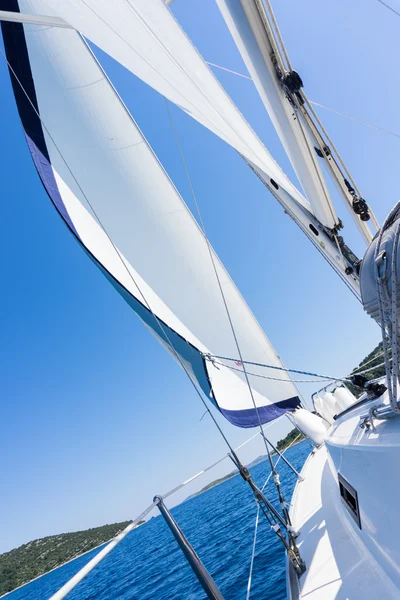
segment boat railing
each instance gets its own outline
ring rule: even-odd
[[[358,400],[353,394],[349,388],[343,380],[336,380],[331,382],[312,394],[311,398],[314,411],[330,425],[333,423],[337,416],[338,416],[353,406]]]
[[[288,558],[299,577],[305,570],[305,565],[301,558],[296,544],[290,540],[297,537],[297,533],[268,499],[264,490],[270,480],[274,481],[277,476],[274,470],[270,472],[267,479],[262,487],[258,488],[252,480],[251,474],[247,467],[243,466],[236,453],[240,449],[254,439],[259,438],[260,431],[233,450],[234,457],[229,453],[161,496],[155,496],[151,505],[147,508],[122,531],[105,545],[92,559],[54,594],[48,600],[61,600],[85,578],[130,532],[145,521],[155,509],[159,510],[179,545],[209,599],[214,600],[224,600],[212,577],[202,563],[165,504],[165,500],[179,491],[227,459],[231,459],[238,470],[224,478],[226,479],[239,473],[249,484],[253,491],[257,506],[257,515],[256,522],[257,526],[259,513],[264,513],[273,530],[286,548]],[[273,467],[276,467],[281,460],[302,480],[300,475],[283,455],[299,438],[295,438],[282,452],[276,449],[277,457]],[[269,443],[264,431],[271,425],[269,424],[262,428],[261,436]],[[249,578],[249,587],[251,583],[252,566]]]

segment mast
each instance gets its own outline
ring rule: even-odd
[[[349,249],[338,232],[341,227],[341,222],[334,212],[325,195],[326,185],[320,181],[318,173],[308,171],[305,164],[300,164],[302,153],[299,148],[296,155],[302,172],[308,181],[310,189],[314,191],[308,200],[299,192],[275,161],[236,107],[179,24],[163,0],[154,0],[150,3],[137,1],[128,5],[122,0],[115,0],[114,5],[98,3],[93,0],[87,0],[78,12],[74,10],[72,3],[66,2],[57,4],[57,15],[145,82],[219,137],[236,149],[290,216],[314,244],[329,263],[355,294],[359,298],[358,269],[359,260]],[[252,33],[239,0],[219,0],[220,8],[228,7],[228,14],[223,13],[229,27],[246,27]],[[283,113],[283,102],[288,102],[284,95],[279,101]],[[314,155],[312,162],[314,166],[318,164],[319,157]],[[325,203],[319,203],[319,192],[325,199]],[[270,81],[277,79],[274,73],[268,76]],[[290,140],[292,135],[289,130],[287,135]]]
[[[365,242],[369,244],[373,236],[366,222],[370,220],[375,230],[379,228],[376,220],[314,110],[303,89],[303,83],[299,74],[293,69],[268,0],[217,0],[218,6],[252,78],[260,96],[300,181],[311,206],[313,215],[319,224],[317,228],[322,229],[341,253],[343,262],[348,262],[345,273],[352,268],[358,278],[357,261],[339,233],[343,226],[341,219],[337,215],[325,179],[322,166],[329,173]]]

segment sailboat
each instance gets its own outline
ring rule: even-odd
[[[217,0],[218,6],[305,193],[295,187],[239,111],[163,0],[2,0],[0,14],[5,53],[15,99],[27,143],[39,177],[55,209],[84,252],[182,368],[228,446],[232,459],[288,553],[288,598],[398,597],[400,582],[396,516],[396,465],[399,427],[397,395],[398,362],[397,317],[398,206],[381,228],[305,93],[302,78],[292,67],[269,0]],[[194,194],[196,214],[192,214],[92,51],[92,43],[233,148],[240,156],[382,329],[386,382],[357,381],[364,393],[358,401],[340,381],[316,394],[313,413],[305,409],[295,383],[212,247]],[[275,508],[258,487],[212,416],[215,409],[236,427],[259,428],[287,414],[314,445],[297,483],[290,509],[271,461],[281,506]],[[160,508],[210,599],[223,598],[164,506],[162,497],[153,502]],[[362,260],[349,247],[327,178],[331,178],[368,250]],[[52,598],[62,599],[135,526],[136,520]],[[266,369],[276,371],[277,377],[266,377]]]

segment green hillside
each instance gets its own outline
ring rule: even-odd
[[[32,541],[8,552],[0,555],[0,596],[29,581],[96,547],[112,538],[127,526],[130,522],[122,522],[81,531],[56,535]]]
[[[4,594],[82,554],[109,540],[128,525],[128,521],[77,532],[57,535],[35,540],[9,552],[0,555],[0,595]],[[378,366],[383,362],[382,349],[382,344],[379,344],[352,372],[366,368],[376,367],[365,375],[369,380],[385,375],[384,366]],[[292,442],[298,434],[298,430],[292,430],[285,438],[277,443],[277,447],[281,451]],[[234,472],[205,486],[199,493],[203,492],[237,474]],[[348,386],[356,397],[361,395],[363,390],[348,383]]]
[[[352,373],[360,370],[373,368],[365,374],[366,379],[374,379],[385,376],[385,366],[380,364],[384,362],[383,351],[383,346],[381,342],[369,355],[365,357],[358,367],[355,368]],[[359,397],[363,393],[362,389],[351,384],[346,383],[352,393],[357,397]],[[391,352],[389,352],[389,353],[391,357]]]

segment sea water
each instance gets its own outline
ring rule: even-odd
[[[203,600],[205,595],[161,516],[157,516],[130,533],[66,598],[69,600]],[[225,600],[245,600],[246,596],[257,509],[256,503],[248,485],[238,475],[183,503],[172,510],[172,514],[216,582]],[[260,514],[250,600],[286,599],[285,550],[264,517]],[[96,549],[6,596],[6,600],[46,600],[66,582],[100,550]],[[300,470],[310,450],[308,442],[303,442],[289,449],[285,455],[296,469]],[[290,499],[296,482],[296,475],[280,460],[279,469],[282,486],[286,499]],[[260,487],[265,482],[270,470],[267,460],[250,469],[253,479]],[[274,484],[271,479],[266,488],[267,497],[278,506]]]

